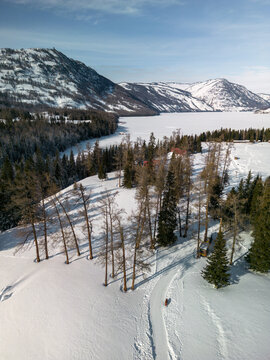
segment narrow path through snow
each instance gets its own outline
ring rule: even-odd
[[[171,263],[174,265],[165,267],[163,272],[161,268],[161,275],[154,288],[151,294],[149,305],[150,307],[150,324],[153,336],[154,343],[155,349],[156,360],[175,360],[177,359],[171,346],[168,340],[168,336],[164,320],[163,313],[167,309],[164,304],[167,292],[169,288],[171,283],[177,275],[183,269],[178,265],[179,261]]]

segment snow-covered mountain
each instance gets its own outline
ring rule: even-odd
[[[270,94],[260,93],[258,95],[265,100],[269,102],[270,105]]]
[[[18,50],[8,49],[0,49],[0,104],[9,105],[22,105],[60,107],[68,107],[86,109],[86,108],[106,110],[107,111],[115,111],[120,114],[141,114],[150,115],[156,113],[154,111],[133,96],[121,87],[108,79],[100,75],[93,69],[78,61],[69,58],[55,49],[22,49]]]
[[[161,82],[157,83],[121,83],[120,85],[149,106],[154,108],[160,112],[215,111],[251,111],[259,109],[264,109],[270,107],[270,95],[266,95],[256,94],[250,91],[243,86],[230,82],[225,79],[216,79],[192,84],[186,84],[174,82],[165,83]]]
[[[119,85],[100,75],[93,69],[78,61],[69,58],[55,49],[25,49],[15,50],[7,49],[0,49],[0,105],[13,106],[37,107],[42,108],[48,107],[64,108],[99,109],[107,111],[114,111],[121,115],[151,115],[161,112],[225,111],[248,111],[268,108],[270,104],[270,95],[264,94],[257,95],[249,91],[243,86],[229,82],[225,79],[218,79],[192,84],[188,84],[172,82],[166,83],[162,82],[156,83],[123,83]]]
[[[190,92],[193,96],[200,99],[204,101],[209,105],[216,111],[251,111],[256,109],[260,109],[269,107],[269,102],[260,96],[250,91],[246,88],[244,86],[233,83],[225,79],[216,79],[210,80],[204,82],[200,82],[193,84],[186,89],[186,91]]]
[[[155,109],[160,112],[174,112],[213,111],[212,107],[202,100],[199,99],[192,96],[190,92],[183,90],[186,84],[166,83],[159,82],[157,83],[121,83],[120,85],[149,106]]]

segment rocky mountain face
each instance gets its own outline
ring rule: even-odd
[[[258,95],[250,91],[243,86],[230,82],[225,79],[215,79],[202,82],[196,83],[186,88],[186,91],[190,92],[192,96],[200,99],[204,101],[216,111],[250,111],[264,108],[269,107],[269,102],[265,99]]]
[[[250,91],[243,86],[230,82],[225,79],[217,79],[191,84],[184,84],[172,82],[168,83],[121,83],[120,85],[137,97],[160,112],[202,111],[251,111],[260,109],[264,109],[270,106],[270,96],[265,94],[261,96]]]
[[[270,104],[270,94],[259,93],[258,95],[265,100],[269,102],[269,106]]]
[[[149,106],[155,109],[159,112],[186,112],[213,111],[212,107],[202,100],[199,99],[192,96],[191,93],[181,89],[179,84],[174,83],[121,83],[120,85],[125,89],[145,103]]]
[[[218,79],[192,84],[182,84],[173,82],[167,83],[123,83],[119,85],[100,75],[93,69],[78,61],[71,59],[55,49],[0,49],[0,106],[11,106],[24,107],[28,109],[46,109],[47,107],[62,108],[95,109],[115,112],[121,115],[152,115],[163,112],[224,111],[249,111],[270,108],[270,95],[252,93],[243,86],[229,82],[225,79]]]
[[[114,111],[121,115],[152,115],[157,112],[145,104],[121,87],[108,79],[100,75],[93,69],[78,61],[69,58],[55,49],[23,49],[19,50],[7,49],[0,49],[0,105],[9,106],[23,106],[27,108],[44,108],[48,107],[65,108],[96,109],[108,111]]]

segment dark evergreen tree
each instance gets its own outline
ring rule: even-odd
[[[222,180],[221,180],[220,176],[216,176],[215,180],[213,182],[212,187],[210,190],[211,192],[209,206],[209,211],[211,215],[214,219],[218,219],[218,218],[220,215],[219,206],[220,208],[220,202],[223,190]]]
[[[206,267],[203,269],[202,274],[203,278],[213,285],[217,288],[223,287],[229,284],[229,261],[227,257],[226,242],[223,235],[221,228],[215,243],[213,252],[208,258]]]
[[[133,163],[133,153],[132,149],[128,149],[127,152],[127,158],[126,162],[124,166],[124,171],[123,186],[127,188],[132,188],[134,180],[135,172],[134,174]]]
[[[168,173],[164,192],[163,197],[161,209],[159,213],[158,224],[158,228],[157,241],[159,245],[166,246],[174,243],[176,239],[174,232],[177,226],[177,204],[176,197],[174,176],[173,172],[169,169]]]
[[[256,271],[264,273],[268,272],[270,269],[270,177],[264,183],[263,195],[260,206],[258,203],[258,211],[253,220],[254,226],[253,237],[254,235],[254,241],[249,252],[248,256],[248,260],[250,264],[250,268]]]
[[[4,181],[13,181],[14,179],[14,173],[11,162],[10,161],[8,157],[6,156],[3,163],[1,170],[1,179]]]
[[[257,180],[252,193],[252,198],[250,208],[250,220],[251,224],[255,224],[258,216],[259,214],[258,210],[258,206],[261,202],[261,200],[263,193],[263,188],[264,188],[262,179],[260,178],[262,177],[257,177]]]
[[[98,171],[98,178],[101,179],[101,180],[106,179],[107,176],[105,168],[103,161],[102,160],[99,164]]]

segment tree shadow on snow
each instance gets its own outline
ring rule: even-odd
[[[247,265],[246,256],[248,252],[248,251],[235,260],[234,261],[230,271],[230,280],[232,284],[238,284],[240,280],[240,278],[249,272],[248,263]]]

